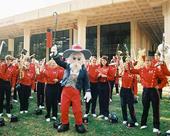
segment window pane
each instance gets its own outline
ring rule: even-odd
[[[94,54],[96,57],[97,53],[97,27],[95,26],[91,27],[87,27],[86,30],[86,48],[90,50],[93,56]]]
[[[69,48],[69,30],[65,30],[61,31],[53,32],[53,40],[58,47],[58,51],[61,52],[63,52]]]
[[[30,48],[30,52],[31,56],[33,54],[35,54],[35,58],[38,60],[40,60],[46,57],[46,35],[44,32],[43,34],[39,34],[33,35],[31,37]]]
[[[101,28],[101,42],[100,51],[101,55],[106,55],[110,58],[109,59],[113,58],[111,57],[116,54],[116,50],[119,43],[120,44],[119,49],[120,50],[123,52],[125,52],[125,48],[124,45],[125,43],[127,47],[130,51],[130,24],[129,22],[127,23],[114,24],[106,25],[102,25]]]
[[[24,41],[23,43],[24,39],[24,37],[16,37],[14,40],[14,56],[18,58],[19,57],[24,45]]]

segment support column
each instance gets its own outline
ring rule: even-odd
[[[142,47],[146,49],[146,53],[147,52],[146,43],[146,36],[144,32],[142,35]]]
[[[10,51],[12,56],[14,56],[14,39],[8,39],[8,51]]]
[[[73,29],[73,44],[79,43],[78,42],[78,30],[77,29]]]
[[[146,49],[149,50],[150,50],[149,45],[149,41],[147,37],[146,40]]]
[[[24,50],[25,48],[28,52],[28,55],[30,55],[30,42],[31,30],[29,28],[25,28],[24,31]]]
[[[97,59],[101,58],[100,57],[100,25],[97,25]]]
[[[86,46],[86,32],[87,18],[86,16],[80,16],[82,17],[78,17],[78,23],[77,21],[78,31],[78,42],[82,47],[83,48],[87,47]]]
[[[50,57],[49,59],[50,50],[47,46],[46,49],[46,60],[49,61]]]
[[[164,27],[165,39],[165,43],[167,43],[170,47],[170,37],[169,39],[170,35],[170,24],[169,26],[170,22],[170,1],[168,0],[168,1],[164,3],[162,7],[163,11],[164,21]]]
[[[138,34],[138,25],[136,20],[132,20],[131,23],[131,48],[130,46],[131,51],[130,51],[132,58],[134,58],[135,59],[137,55],[137,51],[139,47],[137,46],[139,46],[139,42],[140,40],[138,36],[139,32]]]

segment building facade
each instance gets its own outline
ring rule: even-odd
[[[85,47],[91,50],[92,54],[98,57],[102,55],[108,55],[110,59],[116,52],[118,45],[121,50],[125,50],[125,45],[131,53],[131,54],[136,55],[138,49],[146,48],[148,54],[154,52],[162,41],[163,32],[165,35],[165,42],[170,45],[170,39],[168,38],[170,35],[170,0],[99,0],[71,0],[71,1],[32,11],[11,17],[2,19],[0,21],[0,44],[4,39],[8,45],[7,48],[8,52],[16,57],[18,57],[23,47],[28,50],[30,55],[35,53],[37,59],[49,58],[49,48],[46,47],[46,32],[49,28],[53,30],[53,42],[58,45],[59,49],[61,52],[69,48],[72,44],[77,43],[81,44],[85,49]]]

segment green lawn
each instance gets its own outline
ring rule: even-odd
[[[43,115],[38,116],[34,114],[34,110],[36,109],[36,104],[35,99],[31,99],[30,100],[29,112],[28,114],[20,115],[19,112],[19,105],[18,103],[14,103],[14,108],[12,112],[19,116],[19,122],[15,123],[10,123],[8,119],[6,118],[5,117],[6,122],[6,126],[0,128],[0,136],[52,136],[56,135],[61,136],[76,136],[80,134],[77,134],[74,128],[74,119],[72,114],[72,110],[70,110],[70,129],[68,132],[62,133],[58,133],[53,127],[53,122],[49,123],[45,121],[44,117],[46,113],[45,109],[43,112]],[[150,113],[148,119],[148,128],[144,130],[140,130],[140,128],[139,127],[135,128],[127,128],[123,125],[122,124],[122,116],[120,106],[119,96],[114,95],[113,97],[113,101],[110,105],[110,111],[112,112],[116,112],[119,118],[119,123],[117,124],[112,124],[106,121],[102,120],[98,120],[91,117],[89,117],[89,123],[86,127],[88,130],[88,132],[82,135],[91,136],[153,136],[152,129],[152,108],[150,108]],[[162,133],[169,129],[170,129],[170,102],[167,98],[163,98],[163,100],[161,100],[161,131]],[[142,112],[141,97],[139,97],[139,103],[135,105],[136,112],[138,121],[140,124],[140,120]],[[35,98],[35,94],[33,94],[34,98]],[[98,106],[97,108],[97,114],[98,112]]]

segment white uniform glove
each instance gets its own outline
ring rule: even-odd
[[[86,92],[84,98],[88,104],[89,100],[90,102],[91,96],[91,92]]]

